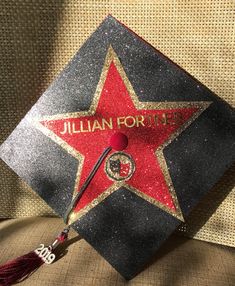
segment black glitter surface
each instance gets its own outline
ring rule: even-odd
[[[77,168],[77,160],[30,124],[30,120],[36,116],[44,116],[88,110],[92,101],[101,73],[108,48],[111,44],[123,66],[128,77],[140,101],[154,101],[158,102],[177,101],[211,101],[212,103],[208,109],[169,145],[165,148],[164,153],[180,206],[185,217],[204,195],[216,182],[235,159],[235,126],[234,111],[230,106],[215,95],[211,91],[180,68],[112,17],[108,16],[80,49],[74,57],[32,108],[0,148],[1,158],[41,196],[59,215],[63,216],[72,198]],[[76,222],[73,227],[118,271],[128,280],[138,273],[180,223],[179,220],[122,187],[112,194]]]

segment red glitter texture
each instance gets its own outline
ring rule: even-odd
[[[52,131],[84,156],[84,162],[81,173],[79,185],[79,190],[98,158],[105,148],[108,147],[110,138],[115,132],[123,132],[128,138],[128,147],[124,150],[127,154],[131,155],[134,160],[136,169],[133,175],[126,183],[130,185],[174,211],[176,210],[167,184],[155,153],[156,149],[166,141],[172,133],[176,132],[178,128],[191,118],[198,108],[178,108],[162,110],[136,109],[131,97],[124,83],[113,62],[112,62],[109,68],[107,76],[100,97],[95,114],[91,116],[84,116],[76,118],[72,118],[43,121],[40,123]],[[103,163],[89,186],[81,198],[76,208],[76,212],[90,203],[114,183],[105,173]],[[79,127],[82,120],[84,125],[84,130],[87,129],[88,119],[91,124],[95,120],[101,121],[103,117],[108,121],[111,117],[113,124],[112,129],[106,128],[103,130],[96,129],[92,132],[84,132],[69,134],[70,133],[60,134],[64,129],[64,122],[72,122]],[[124,123],[118,126],[117,119],[121,117],[133,116],[135,118],[139,116],[148,116],[152,119],[148,123],[146,118],[144,127],[139,123],[132,127],[127,127]],[[154,121],[154,116],[162,119],[164,113],[173,114],[177,112],[182,115],[179,123],[173,124],[164,124]],[[133,119],[129,118],[126,122],[129,126],[133,124]]]

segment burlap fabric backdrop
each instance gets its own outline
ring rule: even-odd
[[[186,0],[172,1],[168,0],[120,1],[92,1],[24,0],[1,0],[0,7],[0,53],[1,122],[0,129],[1,143],[8,136],[17,124],[92,32],[109,12],[194,76],[225,100],[234,106],[235,50],[235,2],[227,0],[209,0],[205,1],[193,0]],[[187,221],[187,225],[181,227],[182,232],[199,239],[235,246],[235,211],[234,167],[227,172],[201,204],[196,208]],[[12,217],[42,215],[54,215],[51,209],[24,183],[2,162],[0,185],[1,190],[0,205],[0,217]]]

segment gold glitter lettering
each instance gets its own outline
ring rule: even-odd
[[[137,115],[136,118],[136,125],[138,128],[140,124],[143,126],[145,126],[144,122],[144,118],[145,119],[143,115]]]
[[[158,119],[159,124],[168,125],[166,113],[162,113],[162,116],[159,116]]]
[[[89,130],[88,129],[84,129],[83,121],[80,121],[80,132],[84,133],[82,132],[88,132]]]
[[[127,116],[127,118],[126,116],[124,122],[126,127],[130,128],[134,127],[136,122],[135,121],[135,117],[131,116]],[[129,120],[129,124],[128,122]]]
[[[174,125],[175,124],[174,117],[174,113],[167,113],[169,112],[165,113],[165,121],[166,125]]]
[[[91,132],[91,127],[90,120],[88,120],[87,123],[89,132]]]
[[[77,134],[75,133],[80,133],[80,130],[76,130],[76,127],[74,121],[72,124],[72,133]]]
[[[97,128],[99,130],[103,130],[101,125],[100,124],[98,120],[94,120],[92,128],[92,131],[90,132],[94,132]]]
[[[105,128],[106,130],[105,125],[110,129],[113,129],[113,122],[112,118],[109,118],[109,123],[106,119],[102,118],[102,129],[105,130]]]
[[[147,123],[149,128],[152,124],[152,116],[150,115],[145,115],[144,118],[147,119],[148,122]]]
[[[60,131],[60,134],[65,134],[67,131],[67,122],[64,121],[64,129],[61,133]]]
[[[67,122],[68,129],[68,133],[71,134],[72,134],[71,129],[71,123],[69,122]]]
[[[121,127],[121,125],[125,125],[125,117],[118,117],[117,119],[117,123],[119,130]]]
[[[174,115],[175,119],[175,123],[176,125],[180,125],[183,124],[183,116],[181,112],[175,112]]]

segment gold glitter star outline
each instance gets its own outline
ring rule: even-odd
[[[206,109],[207,109],[212,102],[207,101],[179,102],[140,102],[131,84],[119,59],[111,45],[110,45],[107,52],[104,65],[101,74],[99,82],[96,89],[95,94],[90,107],[88,111],[80,111],[76,112],[59,114],[50,116],[44,116],[40,118],[34,118],[31,122],[35,127],[64,149],[71,155],[78,160],[78,168],[75,181],[74,190],[74,196],[78,189],[81,174],[84,162],[84,156],[53,132],[40,123],[40,121],[45,121],[62,119],[75,118],[86,116],[91,116],[95,114],[110,65],[113,62],[122,79],[133,102],[136,109],[157,110],[183,108],[198,108],[198,111],[193,114],[190,119],[183,124],[173,133],[170,136],[165,142],[156,149],[155,153],[167,185],[176,210],[174,211],[155,199],[147,195],[125,182],[115,182],[101,194],[83,208],[77,212],[72,211],[69,220],[69,224],[71,224],[87,213],[110,195],[121,187],[124,187],[150,203],[158,207],[173,216],[182,221],[184,221],[183,216],[171,178],[164,155],[163,150],[167,146],[177,137]]]

